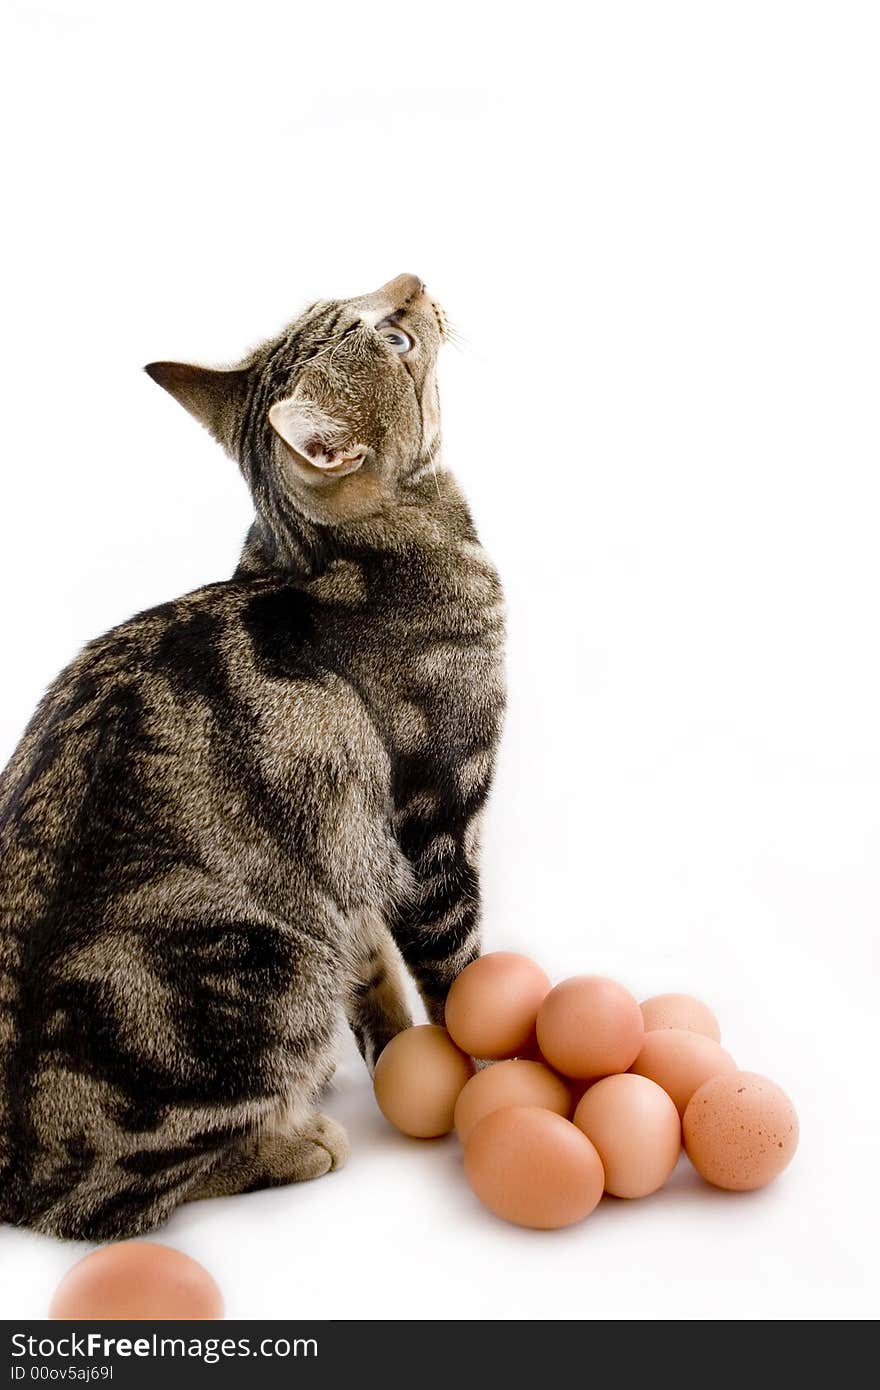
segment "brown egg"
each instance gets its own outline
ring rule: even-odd
[[[790,1099],[780,1087],[767,1078],[754,1073],[735,1071],[709,1079],[695,1091],[685,1111],[683,1126],[686,1150],[691,1161],[703,1178],[717,1187],[738,1191],[750,1190],[766,1186],[788,1166],[798,1146],[799,1132],[798,1118]]]
[[[552,1067],[569,1077],[583,1079],[625,1071],[638,1055],[644,1032],[643,1018],[636,1000],[623,986],[612,980],[596,976],[579,976],[564,981],[553,989],[541,1004],[537,1021],[537,1037],[541,1051]]]
[[[464,1172],[474,1193],[495,1214],[517,1225],[540,1229],[565,1227],[586,1217],[600,1200],[604,1185],[604,1173],[596,1148],[578,1128],[556,1113],[534,1106],[515,1106],[491,1112],[474,1127],[464,1149]]]
[[[435,1025],[418,1025],[398,1034],[384,1049],[377,1062],[374,1075],[374,1090],[379,1108],[392,1125],[405,1134],[420,1138],[432,1138],[447,1134],[453,1127],[454,1109],[460,1092],[475,1070],[472,1060],[457,1047],[444,1029]]]
[[[645,1032],[673,1028],[700,1033],[720,1043],[720,1028],[715,1015],[705,1004],[689,995],[670,993],[652,997],[641,1004]]]
[[[542,1107],[567,1118],[572,1111],[572,1099],[568,1085],[556,1074],[540,1062],[522,1059],[500,1061],[481,1070],[468,1081],[460,1093],[456,1104],[454,1117],[456,1133],[464,1144],[478,1122],[486,1115],[504,1107],[515,1105],[529,1105]]]
[[[535,1022],[539,1005],[550,989],[550,980],[536,964],[524,956],[509,952],[495,952],[484,956],[468,965],[453,983],[446,1002],[445,1021],[450,1034],[458,1045],[472,1056],[484,1059],[510,1058],[527,1049],[534,1041]]]
[[[584,1095],[574,1113],[574,1122],[590,1139],[599,1154],[605,1173],[605,1191],[620,1198],[640,1198],[655,1192],[665,1183],[675,1167],[681,1151],[681,1121],[673,1101],[661,1087],[646,1077],[627,1073],[598,1080]]]
[[[682,1116],[692,1095],[703,1082],[716,1075],[736,1071],[736,1062],[719,1044],[699,1033],[673,1028],[646,1032],[642,1047],[630,1070],[634,1073],[648,1077],[662,1087],[671,1097]]]
[[[50,1320],[218,1320],[224,1317],[222,1296],[214,1279],[199,1263],[175,1249],[159,1244],[132,1241],[103,1247],[90,1254],[70,1269],[56,1289],[49,1310]]]

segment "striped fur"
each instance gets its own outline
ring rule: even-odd
[[[180,1202],[314,1177],[345,1161],[346,1135],[315,1106],[330,1069],[339,1016],[345,1010],[368,1064],[409,1020],[400,985],[401,956],[418,983],[431,1018],[440,1019],[449,983],[478,950],[478,840],[503,709],[503,614],[500,588],[454,480],[441,464],[434,365],[445,322],[415,277],[403,276],[370,297],[314,305],[287,330],[229,372],[155,363],[150,373],[200,419],[239,463],[253,493],[256,516],[234,577],[137,616],[88,646],[49,688],[0,781],[0,1219],[66,1237],[100,1240],[134,1236],[163,1222]],[[268,414],[278,402],[322,437],[302,453],[274,430]],[[410,334],[412,349],[396,354],[381,331],[389,320]]]

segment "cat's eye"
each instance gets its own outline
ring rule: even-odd
[[[388,326],[378,330],[381,337],[398,353],[408,352],[413,347],[413,340],[402,330],[396,327]]]

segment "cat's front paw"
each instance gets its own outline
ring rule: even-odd
[[[374,1075],[376,1064],[383,1050],[394,1037],[412,1026],[412,1019],[410,1015],[401,1011],[394,1021],[389,1023],[379,1031],[374,1031],[366,1041],[362,1053],[370,1078]]]

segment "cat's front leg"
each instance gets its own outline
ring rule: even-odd
[[[346,1000],[346,1012],[348,1021],[371,1076],[377,1059],[388,1042],[398,1033],[411,1026],[412,1018],[405,998],[399,955],[383,921],[371,915],[365,917],[357,933],[355,948],[355,969]]]
[[[446,831],[436,830],[413,859],[418,883],[413,900],[399,909],[391,923],[392,935],[416,982],[431,1022],[443,1025],[447,993],[461,970],[479,956],[480,950],[479,929],[480,907],[479,877],[477,868],[466,856],[466,846],[460,838]]]

